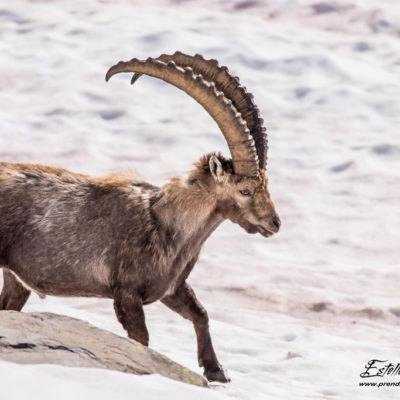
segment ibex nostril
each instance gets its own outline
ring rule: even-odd
[[[274,216],[272,223],[273,221],[273,225],[277,228],[278,231],[281,225],[281,222],[279,217],[277,215],[275,218]]]

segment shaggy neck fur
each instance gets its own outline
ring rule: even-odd
[[[153,209],[165,228],[169,230],[171,241],[180,243],[180,246],[184,246],[189,242],[195,246],[201,245],[205,240],[225,218],[217,211],[217,206],[216,185],[214,180],[211,175],[208,164],[211,154],[203,157],[196,165],[196,169],[191,172],[187,177],[174,177],[167,184],[162,187],[163,194],[161,199],[156,203]]]

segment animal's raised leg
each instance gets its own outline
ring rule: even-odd
[[[199,365],[204,367],[204,373],[208,381],[229,382],[230,380],[226,372],[218,361],[213,347],[209,329],[208,317],[207,312],[197,299],[193,290],[185,281],[175,292],[174,294],[163,298],[161,301],[172,310],[176,312],[193,323],[197,338],[198,354]]]
[[[148,347],[149,339],[149,335],[145,323],[145,318],[142,301],[140,297],[129,289],[120,288],[114,291],[114,308],[119,321],[127,331],[130,338],[135,340]]]
[[[11,272],[6,269],[3,269],[3,286],[0,297],[0,310],[11,310],[20,311],[25,304],[28,299],[31,292],[24,287],[15,277]]]

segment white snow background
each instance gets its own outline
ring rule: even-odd
[[[215,123],[197,103],[181,91],[160,81],[143,76],[132,88],[129,75],[116,76],[107,84],[103,75],[112,64],[135,57],[144,58],[178,50],[220,60],[253,94],[268,127],[269,139],[268,173],[270,191],[283,224],[280,233],[270,239],[247,234],[240,228],[227,221],[210,237],[189,280],[210,316],[210,328],[218,356],[233,380],[229,385],[213,385],[211,391],[175,382],[156,375],[141,377],[110,371],[42,365],[28,367],[0,361],[0,398],[4,400],[35,399],[348,399],[400,399],[400,387],[384,388],[358,387],[366,361],[376,358],[400,363],[400,231],[400,2],[396,0],[343,0],[319,2],[315,0],[182,1],[64,0],[44,1],[0,0],[0,160],[47,164],[97,176],[133,167],[149,180],[160,185],[169,176],[186,172],[204,152],[221,151],[228,156],[227,146]],[[198,372],[194,331],[190,323],[158,303],[145,307],[151,347]],[[50,311],[80,318],[121,335],[127,335],[115,318],[111,301],[81,298],[69,299],[49,297],[43,301],[33,294],[23,311]]]

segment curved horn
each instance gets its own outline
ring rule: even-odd
[[[211,117],[216,121],[226,140],[231,153],[234,170],[236,174],[252,177],[257,177],[259,173],[258,164],[258,157],[254,142],[247,127],[246,123],[233,105],[231,100],[227,99],[221,91],[217,91],[214,83],[205,81],[201,75],[196,75],[190,67],[182,68],[177,66],[173,60],[167,63],[151,58],[142,61],[135,58],[127,62],[120,62],[109,69],[106,75],[107,82],[114,74],[124,72],[133,72],[150,76],[161,79],[171,84],[184,91],[204,107]]]
[[[255,105],[252,93],[247,92],[246,88],[241,85],[238,77],[233,77],[229,72],[228,68],[224,66],[219,66],[218,61],[213,59],[207,61],[200,53],[193,56],[187,55],[179,51],[171,55],[163,54],[156,59],[167,63],[173,60],[178,66],[183,68],[187,66],[192,67],[194,74],[201,74],[207,82],[214,82],[217,90],[222,91],[227,98],[231,100],[235,108],[241,113],[242,117],[246,122],[251,135],[254,140],[258,156],[260,169],[265,169],[266,167],[268,145],[266,131],[263,120],[260,116],[259,108]],[[132,85],[142,74],[136,73],[132,77]]]

